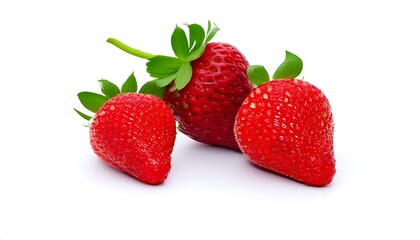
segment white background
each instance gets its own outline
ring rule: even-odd
[[[420,127],[418,83],[420,62],[419,29],[420,15],[415,1],[232,1],[83,1],[1,1],[0,7],[0,240],[40,239],[352,239],[419,239],[419,160]],[[81,91],[99,91],[98,79],[105,78],[121,85],[133,70],[141,83],[149,80],[144,67],[145,61],[126,54],[105,42],[108,37],[114,37],[151,53],[171,55],[170,36],[175,25],[185,22],[206,24],[208,18],[222,28],[213,41],[229,42],[238,47],[252,64],[264,64],[272,74],[284,57],[284,50],[290,50],[304,60],[303,76],[324,91],[332,105],[336,128],[335,141],[337,173],[332,184],[322,188],[310,187],[256,168],[240,153],[204,145],[178,134],[173,156],[171,174],[162,186],[148,186],[106,166],[95,156],[89,145],[88,130],[72,108],[81,106],[75,94]]]

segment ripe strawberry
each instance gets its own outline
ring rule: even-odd
[[[198,24],[187,25],[189,29],[189,42],[183,29],[177,26],[174,31],[171,39],[173,51],[177,57],[157,56],[134,49],[112,38],[107,41],[129,53],[142,58],[148,59],[147,70],[151,76],[157,79],[147,83],[142,87],[141,92],[150,93],[163,98],[166,103],[173,109],[176,119],[179,123],[179,130],[194,140],[204,143],[239,150],[233,131],[234,121],[238,110],[246,96],[250,93],[253,87],[246,74],[248,63],[244,56],[234,46],[224,43],[208,43],[220,28],[212,28],[209,21],[207,32]]]
[[[193,72],[190,82],[183,89],[172,91],[168,87],[163,98],[174,111],[179,124],[180,131],[197,141],[208,144],[216,145],[239,150],[233,131],[234,120],[240,106],[245,98],[252,90],[252,86],[246,75],[246,71],[248,64],[246,60],[240,52],[234,47],[228,44],[222,43],[208,43],[202,56],[191,63]]]
[[[314,186],[324,186],[331,182],[335,173],[335,162],[333,146],[333,135],[334,127],[331,108],[328,100],[321,90],[309,83],[295,78],[301,71],[303,65],[300,58],[286,51],[286,60],[279,68],[273,78],[281,80],[268,81],[268,74],[262,66],[254,66],[249,68],[249,75],[251,80],[260,76],[256,83],[266,82],[255,89],[245,100],[238,113],[235,123],[235,134],[240,147],[244,154],[254,163],[259,166],[286,176],[306,184]]]
[[[122,92],[113,84],[105,80],[100,80],[102,85],[105,96],[88,92],[82,92],[78,94],[79,98],[84,106],[88,109],[96,113],[91,122],[90,127],[90,142],[93,150],[104,162],[111,166],[132,176],[140,181],[150,184],[161,184],[167,177],[171,167],[171,154],[173,149],[175,138],[175,119],[169,107],[160,99],[152,95],[136,93],[137,87],[135,80],[134,75],[130,75],[127,87],[131,89],[125,89],[123,84]],[[86,119],[90,119],[90,117],[76,110],[80,115]]]

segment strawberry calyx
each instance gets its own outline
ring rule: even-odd
[[[162,97],[167,86],[172,83],[171,91],[180,90],[186,86],[192,77],[192,68],[190,63],[198,58],[203,54],[206,45],[215,35],[220,30],[214,23],[212,27],[211,21],[208,21],[206,32],[203,27],[198,24],[184,24],[188,29],[188,39],[186,32],[180,27],[177,24],[171,36],[171,44],[175,57],[159,55],[154,55],[131,47],[113,38],[109,38],[107,42],[128,53],[141,58],[148,60],[147,65],[147,71],[154,80],[145,83],[141,89],[140,92]]]
[[[133,72],[123,84],[120,89],[117,85],[109,81],[104,79],[98,80],[100,84],[102,94],[92,92],[84,91],[77,94],[78,97],[82,105],[88,110],[93,113],[96,113],[102,105],[106,103],[108,100],[117,95],[122,93],[137,92],[138,88],[137,81]],[[88,121],[92,120],[92,116],[84,113],[74,108],[74,109],[79,116]]]
[[[277,69],[273,75],[272,80],[279,80],[286,79],[295,78],[299,76],[303,68],[303,63],[301,59],[296,55],[286,50],[286,55],[285,59]],[[264,66],[260,65],[253,65],[248,67],[247,74],[249,79],[254,85],[258,86],[269,81],[270,79],[269,75],[267,71]]]

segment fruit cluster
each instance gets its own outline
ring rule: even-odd
[[[147,82],[139,89],[135,76],[131,74],[121,88],[106,80],[100,80],[102,94],[81,91],[78,96],[83,106],[96,114],[92,117],[75,109],[80,116],[89,121],[90,141],[94,152],[107,164],[134,177],[140,181],[150,184],[162,184],[168,175],[171,167],[171,155],[176,137],[176,122],[179,122],[179,131],[197,141],[243,152],[251,162],[263,168],[311,186],[325,186],[331,182],[335,173],[335,162],[333,146],[334,125],[331,108],[327,98],[320,89],[305,81],[296,78],[301,72],[303,64],[300,58],[286,50],[286,59],[275,72],[271,82],[268,73],[262,65],[250,66],[241,52],[230,44],[210,42],[220,28],[208,22],[207,30],[197,24],[186,24],[189,33],[188,37],[183,28],[176,26],[171,38],[171,42],[175,57],[155,55],[133,48],[113,38],[109,38],[108,42],[128,53],[147,60],[147,71],[154,80]]]

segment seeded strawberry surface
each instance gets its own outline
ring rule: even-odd
[[[304,81],[292,79],[271,81],[258,87],[246,98],[237,115],[235,126],[236,137],[242,151],[251,161],[259,166],[286,176],[309,185],[318,186],[323,186],[330,183],[335,173],[335,163],[333,145],[333,135],[334,127],[330,105],[324,94],[316,87]]]
[[[161,100],[155,96],[135,93],[127,93],[117,95],[105,103],[98,111],[92,121],[90,128],[90,137],[91,145],[95,153],[105,162],[111,166],[124,172],[143,182],[151,184],[160,184],[166,179],[171,167],[171,154],[173,149],[175,138],[175,120],[169,107]]]
[[[179,130],[193,139],[203,143],[226,147],[232,149],[239,150],[233,131],[234,121],[238,110],[246,96],[251,92],[252,86],[246,74],[248,63],[244,56],[234,46],[224,43],[208,43],[202,56],[191,62],[193,73],[190,82],[181,90],[172,91],[168,87],[163,98],[174,111],[176,119],[180,122]]]

